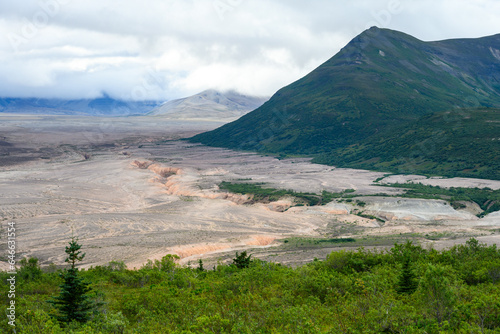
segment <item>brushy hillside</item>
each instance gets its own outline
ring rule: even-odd
[[[162,261],[151,262],[138,270],[127,270],[120,262],[80,272],[81,276],[91,283],[95,293],[92,297],[100,307],[88,323],[65,326],[50,318],[51,306],[45,301],[58,293],[58,286],[61,282],[56,272],[44,273],[30,260],[19,270],[16,294],[16,333],[178,333],[332,333],[499,333],[500,327],[500,252],[495,245],[486,246],[471,238],[466,244],[440,251],[425,249],[412,243],[398,244],[388,251],[380,252],[363,250],[333,252],[324,261],[316,260],[297,269],[253,259],[247,267],[221,264],[211,270],[181,267],[175,264],[175,256],[165,256]],[[1,333],[10,333],[10,329],[5,316],[0,325]],[[6,301],[8,285],[2,284],[1,292]],[[1,273],[3,282],[11,276]]]
[[[400,32],[373,27],[356,37],[336,55],[303,78],[280,90],[263,106],[233,122],[212,131],[195,136],[191,140],[209,145],[287,155],[292,154],[315,156],[323,154],[332,154],[336,150],[382,138],[409,124],[416,124],[422,117],[455,109],[486,108],[500,108],[500,35],[474,39],[460,39],[435,42],[424,42]],[[459,151],[467,155],[474,155],[468,148]],[[453,134],[453,124],[448,123],[449,133]],[[348,161],[337,160],[341,167]],[[453,137],[449,141],[458,146]],[[450,174],[459,171],[451,169]],[[380,150],[388,149],[381,145]]]
[[[316,162],[355,168],[378,170],[407,174],[414,173],[431,175],[448,176],[474,177],[500,180],[500,109],[454,109],[456,110],[426,116],[413,123],[393,129],[389,134],[374,136],[368,140],[318,156]]]

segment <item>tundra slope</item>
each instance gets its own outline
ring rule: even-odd
[[[415,172],[435,175],[466,176],[500,179],[498,164],[499,155],[498,118],[500,103],[500,35],[471,39],[457,39],[433,42],[424,42],[401,32],[373,27],[355,38],[337,54],[306,76],[281,89],[263,106],[233,122],[212,131],[194,136],[191,141],[213,146],[273,153],[281,155],[298,154],[315,157],[317,162],[332,164],[341,167],[369,168],[384,171]],[[433,159],[427,146],[423,149],[418,147],[420,137],[430,134],[422,131],[411,142],[411,136],[405,136],[408,142],[402,143],[396,140],[416,128],[421,120],[432,127],[430,131],[433,146],[440,155],[439,159]],[[479,132],[483,125],[489,128],[487,136],[460,136],[460,127],[467,121],[467,114],[472,114],[473,131]],[[450,143],[461,148],[457,151],[447,152],[445,147]],[[409,156],[401,156],[393,147],[400,147]],[[478,145],[483,153],[491,150],[492,155],[476,154]],[[442,132],[446,135],[447,141],[437,140]],[[465,140],[469,145],[460,145]],[[444,114],[451,111],[451,116]]]

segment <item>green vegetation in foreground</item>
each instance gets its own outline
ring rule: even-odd
[[[171,333],[175,334],[208,333],[329,333],[498,333],[500,329],[500,251],[495,245],[487,246],[471,238],[465,245],[458,245],[446,250],[425,249],[409,242],[396,245],[388,251],[370,251],[363,249],[333,252],[324,260],[316,260],[306,265],[294,268],[253,259],[241,270],[235,265],[220,264],[213,270],[177,266],[175,256],[167,255],[160,261],[151,261],[139,270],[127,270],[120,261],[78,272],[84,280],[92,283],[93,299],[103,301],[98,312],[94,312],[86,323],[60,323],[49,316],[52,306],[46,302],[58,293],[62,281],[58,272],[43,272],[35,265],[36,261],[24,261],[18,272],[16,291],[16,333],[70,334],[125,333]],[[0,333],[12,333],[5,316],[0,323]],[[7,300],[8,285],[3,283],[0,287],[3,298]],[[6,273],[0,273],[3,282],[11,276]]]
[[[286,196],[293,197],[296,199],[298,204],[313,206],[316,205],[322,205],[328,203],[337,198],[344,198],[355,197],[352,194],[355,190],[348,189],[340,193],[335,193],[324,191],[320,194],[296,192],[292,190],[277,189],[271,188],[264,188],[265,183],[233,183],[224,181],[219,184],[219,189],[228,191],[234,193],[245,195],[245,194],[253,196],[252,201],[257,202],[270,203],[268,202],[276,201]]]
[[[380,185],[406,189],[408,190],[400,197],[432,199],[442,199],[448,201],[455,208],[459,208],[463,205],[459,203],[464,201],[473,202],[479,205],[479,207],[484,211],[477,216],[482,217],[492,212],[500,211],[500,190],[493,190],[489,188],[464,188],[458,187],[444,188],[437,186],[425,185],[417,183],[407,183],[403,184],[398,183],[394,184],[382,184]]]
[[[59,295],[48,301],[51,304],[59,311],[53,317],[61,322],[70,323],[73,321],[82,323],[87,322],[93,309],[98,308],[90,300],[89,294],[91,290],[88,283],[82,280],[76,267],[76,261],[82,261],[86,254],[80,251],[81,245],[77,244],[77,239],[73,238],[72,239],[65,251],[68,256],[65,261],[70,264],[70,268],[60,273],[60,278],[64,281],[60,286],[61,291]]]

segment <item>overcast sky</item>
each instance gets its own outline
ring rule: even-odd
[[[0,97],[23,97],[93,98],[106,93],[115,98],[167,100],[186,96],[211,88],[225,90],[234,89],[246,94],[270,96],[280,88],[300,78],[331,57],[353,38],[372,25],[403,31],[425,41],[464,37],[480,37],[500,33],[500,0],[248,0],[30,0],[16,1],[0,0]]]

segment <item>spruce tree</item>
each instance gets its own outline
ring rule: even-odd
[[[78,274],[78,270],[75,266],[76,262],[83,260],[85,254],[80,251],[81,245],[77,244],[77,239],[73,237],[65,251],[68,255],[65,261],[70,264],[70,268],[63,271],[60,275],[64,282],[60,286],[60,295],[55,297],[49,301],[58,311],[58,314],[54,316],[58,321],[68,323],[75,321],[83,323],[89,320],[90,314],[93,307],[92,303],[88,294],[91,290],[88,283],[83,280]]]
[[[205,270],[203,266],[203,263],[202,259],[199,259],[198,264],[199,264],[197,268],[198,271],[203,272]]]
[[[411,294],[417,289],[418,285],[412,266],[411,260],[411,256],[409,254],[405,254],[402,265],[402,270],[399,276],[398,286],[396,288],[396,292],[403,294]]]
[[[237,251],[236,254],[236,258],[233,259],[233,263],[237,268],[241,269],[248,268],[251,262],[251,255],[248,255],[247,257],[247,252],[245,251],[243,251],[240,255]]]

